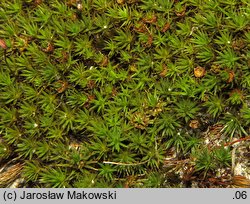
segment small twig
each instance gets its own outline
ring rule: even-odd
[[[166,160],[164,161],[164,165],[177,165],[181,163],[186,164],[190,162],[190,159],[185,159],[183,160]]]
[[[232,165],[231,170],[234,175],[235,163],[235,154],[237,147],[237,146],[233,148],[232,153],[232,157],[231,155],[232,161]],[[247,136],[247,137],[236,140],[232,142],[227,142],[229,143],[224,144],[224,146],[230,146],[238,142],[245,141],[250,139],[250,136]]]
[[[107,161],[103,161],[104,164],[111,164],[115,165],[128,166],[134,166],[138,165],[145,164],[147,161],[136,163],[129,163],[115,162]]]
[[[232,151],[231,161],[232,160],[231,172],[234,174],[235,164],[235,157],[236,147],[234,147]]]
[[[248,136],[244,138],[241,138],[232,142],[225,143],[224,146],[230,146],[238,142],[249,140],[250,140],[250,136]]]

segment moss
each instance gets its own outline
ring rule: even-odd
[[[211,187],[218,172],[218,163],[220,169],[227,169],[232,165],[230,159],[232,148],[224,149],[224,144],[230,144],[236,138],[240,142],[249,134],[250,52],[249,4],[247,0],[234,1],[228,0],[212,0],[208,1],[192,0],[178,1],[170,0],[52,0],[1,0],[0,7],[0,158],[1,166],[8,161],[17,160],[23,165],[20,176],[24,179],[24,185],[30,187],[160,187],[191,186],[190,181],[198,182],[200,186]],[[230,182],[231,172],[227,171],[226,180]]]

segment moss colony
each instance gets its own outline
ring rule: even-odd
[[[113,0],[1,0],[0,7],[0,186],[53,187],[235,187],[250,187],[249,159],[250,109],[250,4],[249,0]]]

